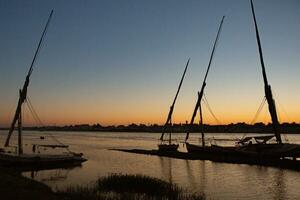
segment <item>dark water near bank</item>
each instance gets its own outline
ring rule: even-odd
[[[152,149],[156,147],[160,133],[123,133],[85,132],[52,132],[52,134],[62,142],[69,145],[72,151],[83,152],[88,161],[81,166],[73,169],[68,169],[48,170],[31,173],[27,172],[22,175],[30,177],[34,174],[34,179],[42,182],[50,186],[54,189],[83,184],[91,184],[99,177],[107,175],[111,173],[136,174],[143,174],[163,179],[170,182],[176,183],[192,192],[203,193],[209,199],[300,199],[300,172],[289,170],[251,165],[218,163],[209,161],[193,161],[134,154],[109,150],[113,148],[135,148]],[[25,144],[36,143],[54,143],[48,132],[24,132],[24,143],[25,149],[29,150],[29,146]],[[244,134],[207,134],[207,137],[224,138],[239,138]],[[286,135],[290,142],[300,144],[300,135]],[[6,131],[0,131],[0,142],[3,143],[6,136]],[[191,139],[191,143],[197,143],[198,134],[192,134]],[[174,134],[174,138],[178,138],[183,141],[184,134]],[[180,151],[186,151],[182,144],[180,144]],[[39,140],[41,135],[46,137],[45,141]],[[227,141],[219,144],[232,144],[233,142]]]

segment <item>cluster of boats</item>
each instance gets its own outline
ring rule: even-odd
[[[225,17],[223,15],[213,47],[201,89],[198,93],[198,98],[192,114],[192,117],[189,124],[192,128],[198,109],[200,114],[200,126],[202,127],[201,140],[201,145],[189,143],[189,131],[187,131],[185,142],[188,153],[192,154],[201,159],[214,159],[243,161],[244,160],[259,160],[263,161],[270,160],[297,160],[300,156],[300,144],[283,143],[281,137],[275,103],[272,94],[271,87],[268,82],[265,68],[260,40],[253,4],[251,0],[251,6],[253,18],[255,26],[256,36],[260,59],[264,83],[265,93],[265,97],[268,104],[269,111],[272,121],[274,134],[262,136],[246,137],[240,139],[235,145],[227,146],[209,145],[205,143],[205,136],[203,126],[203,119],[201,103],[203,99],[207,76],[209,71]],[[37,48],[22,89],[19,92],[19,99],[15,113],[4,147],[0,149],[0,165],[23,166],[56,166],[62,164],[75,165],[86,161],[82,153],[73,152],[68,149],[68,145],[61,144],[52,145],[48,144],[44,145],[33,144],[32,153],[23,152],[22,135],[22,107],[26,101],[27,97],[27,90],[32,72],[33,72],[33,67],[54,11],[51,11]],[[174,99],[169,111],[166,122],[161,135],[158,147],[158,152],[165,153],[169,153],[173,154],[178,151],[179,144],[173,142],[171,132],[167,132],[172,126],[172,116],[175,104],[184,79],[187,70],[189,65],[190,59],[187,62]],[[62,153],[52,154],[41,154],[35,149],[40,147],[54,149],[63,149]],[[17,146],[12,149],[10,143],[11,136],[16,128],[18,131],[18,139]],[[169,133],[169,137],[166,139],[166,133]],[[272,138],[276,138],[274,143]]]
[[[240,138],[234,145],[228,146],[221,146],[212,144],[208,145],[205,142],[205,136],[203,127],[203,118],[201,104],[206,84],[206,80],[211,64],[224,20],[224,15],[221,21],[213,47],[208,66],[201,89],[198,93],[198,98],[188,127],[192,127],[198,110],[200,114],[200,126],[202,127],[201,136],[201,145],[189,143],[189,130],[186,134],[185,142],[188,153],[195,154],[200,158],[207,159],[214,159],[226,161],[227,160],[239,162],[243,162],[244,160],[263,161],[293,160],[296,161],[300,156],[300,144],[283,143],[281,137],[279,123],[276,110],[275,102],[273,98],[271,87],[268,82],[263,57],[262,49],[258,30],[254,8],[252,0],[251,1],[251,7],[253,19],[254,20],[256,36],[260,59],[264,84],[265,97],[268,104],[268,107],[272,122],[273,130],[273,134],[269,135],[263,135]],[[158,145],[158,150],[162,152],[174,152],[178,150],[179,145],[172,142],[171,132],[169,132],[169,139],[164,139],[165,133],[167,128],[172,126],[171,119],[177,97],[182,84],[189,61],[188,61],[172,105],[171,106],[160,140],[161,141]],[[275,143],[273,139],[273,138],[275,138]]]

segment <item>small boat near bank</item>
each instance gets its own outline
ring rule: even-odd
[[[53,14],[53,9],[49,16],[36,50],[28,72],[23,86],[19,91],[19,98],[17,106],[14,117],[9,130],[4,147],[0,149],[0,166],[27,167],[32,167],[36,168],[45,167],[58,167],[68,165],[78,165],[88,160],[84,158],[82,153],[76,153],[69,150],[69,146],[62,143],[56,144],[32,144],[32,152],[28,153],[23,151],[22,132],[22,108],[24,104],[27,100],[27,92],[31,74],[32,74],[34,65],[42,43]],[[16,128],[16,124],[18,132],[17,146],[10,146],[10,140],[13,133]],[[59,149],[64,150],[59,153],[55,152],[45,153],[40,153],[39,148],[48,149]],[[40,139],[44,139],[44,137],[40,137]]]
[[[177,151],[179,146],[179,144],[175,143],[171,143],[173,142],[172,137],[172,129],[171,131],[172,125],[172,116],[175,104],[180,90],[186,73],[190,60],[191,59],[188,59],[182,76],[180,82],[175,96],[172,104],[170,107],[170,108],[166,122],[163,128],[162,133],[160,138],[160,142],[158,145],[159,152],[160,151],[168,151],[166,152],[173,151]],[[169,138],[167,139],[164,138],[164,136],[167,131],[168,129]]]

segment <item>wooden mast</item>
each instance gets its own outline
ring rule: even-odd
[[[223,23],[225,16],[223,16],[220,24],[219,27],[216,38],[214,42],[213,48],[211,54],[209,62],[205,76],[203,82],[200,92],[198,92],[198,98],[194,109],[190,123],[190,128],[194,123],[194,119],[195,119],[198,108],[200,109],[202,97],[203,97],[204,91],[206,85],[206,81],[207,77],[212,61],[216,47],[219,37]],[[189,137],[189,132],[187,132],[185,140],[186,143]],[[205,140],[204,139],[204,133],[202,128],[202,140]],[[201,115],[200,118],[201,118],[200,121],[202,121],[202,112],[199,114]],[[202,141],[202,145],[204,145],[206,144]]]
[[[22,154],[23,152],[22,137],[22,108],[21,108],[18,118],[18,154]],[[19,92],[20,94],[20,98],[21,96],[21,90]]]
[[[33,67],[35,62],[41,46],[43,39],[45,35],[51,19],[53,14],[53,10],[52,10],[48,18],[46,25],[44,29],[41,37],[39,41],[38,46],[36,50],[32,61],[27,75],[23,86],[22,90],[20,90],[20,95],[15,113],[7,138],[4,146],[6,147],[9,146],[10,138],[15,128],[16,123],[18,120],[18,126],[19,132],[18,137],[18,145],[19,153],[22,153],[22,138],[21,140],[22,135],[21,132],[22,134],[21,128],[22,130],[21,115],[21,109],[22,105],[26,99],[27,97],[27,89],[29,84],[31,73],[32,75]]]
[[[260,57],[260,61],[262,69],[262,71],[264,82],[265,97],[266,97],[268,104],[269,112],[271,116],[274,132],[277,142],[281,144],[282,142],[281,136],[279,132],[279,123],[276,110],[275,102],[273,98],[272,93],[271,87],[268,82],[265,67],[263,57],[261,44],[259,35],[258,28],[255,15],[254,8],[252,0],[251,1],[251,5],[253,18],[255,25],[256,35],[259,53]]]
[[[164,134],[166,130],[167,126],[171,125],[171,121],[174,108],[176,100],[180,90],[182,84],[188,67],[190,61],[190,57],[187,62],[181,79],[175,96],[172,104],[170,107],[170,108],[166,122],[163,128],[162,134],[160,138],[161,141],[163,141]],[[170,132],[169,139],[169,143],[171,143],[171,134]]]
[[[204,148],[205,144],[204,131],[204,125],[203,120],[202,109],[201,102],[199,105],[200,120],[201,132],[201,137],[202,145]],[[199,91],[198,93],[198,97],[200,95]]]

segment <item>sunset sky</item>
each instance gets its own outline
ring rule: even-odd
[[[218,27],[222,16],[226,15],[216,53],[208,77],[205,93],[211,107],[222,124],[241,122],[251,122],[264,96],[264,88],[249,0],[163,0],[118,0],[96,1],[68,0],[29,1],[0,0],[0,22],[1,26],[0,37],[0,127],[7,127],[12,119],[18,99],[18,89],[22,87],[42,31],[50,11],[54,8],[54,15],[32,74],[28,95],[37,112],[44,124],[51,125],[79,124],[83,123],[107,125],[130,124],[130,123],[161,124],[165,121],[187,59],[192,58],[175,107],[173,119],[175,123],[183,123],[190,120],[197,95],[200,89]],[[261,38],[268,79],[271,84],[281,122],[300,122],[300,0],[255,0],[254,4]],[[204,107],[204,123],[217,124],[206,107]],[[25,125],[35,125],[26,106],[24,111]],[[258,121],[270,122],[266,104]]]

